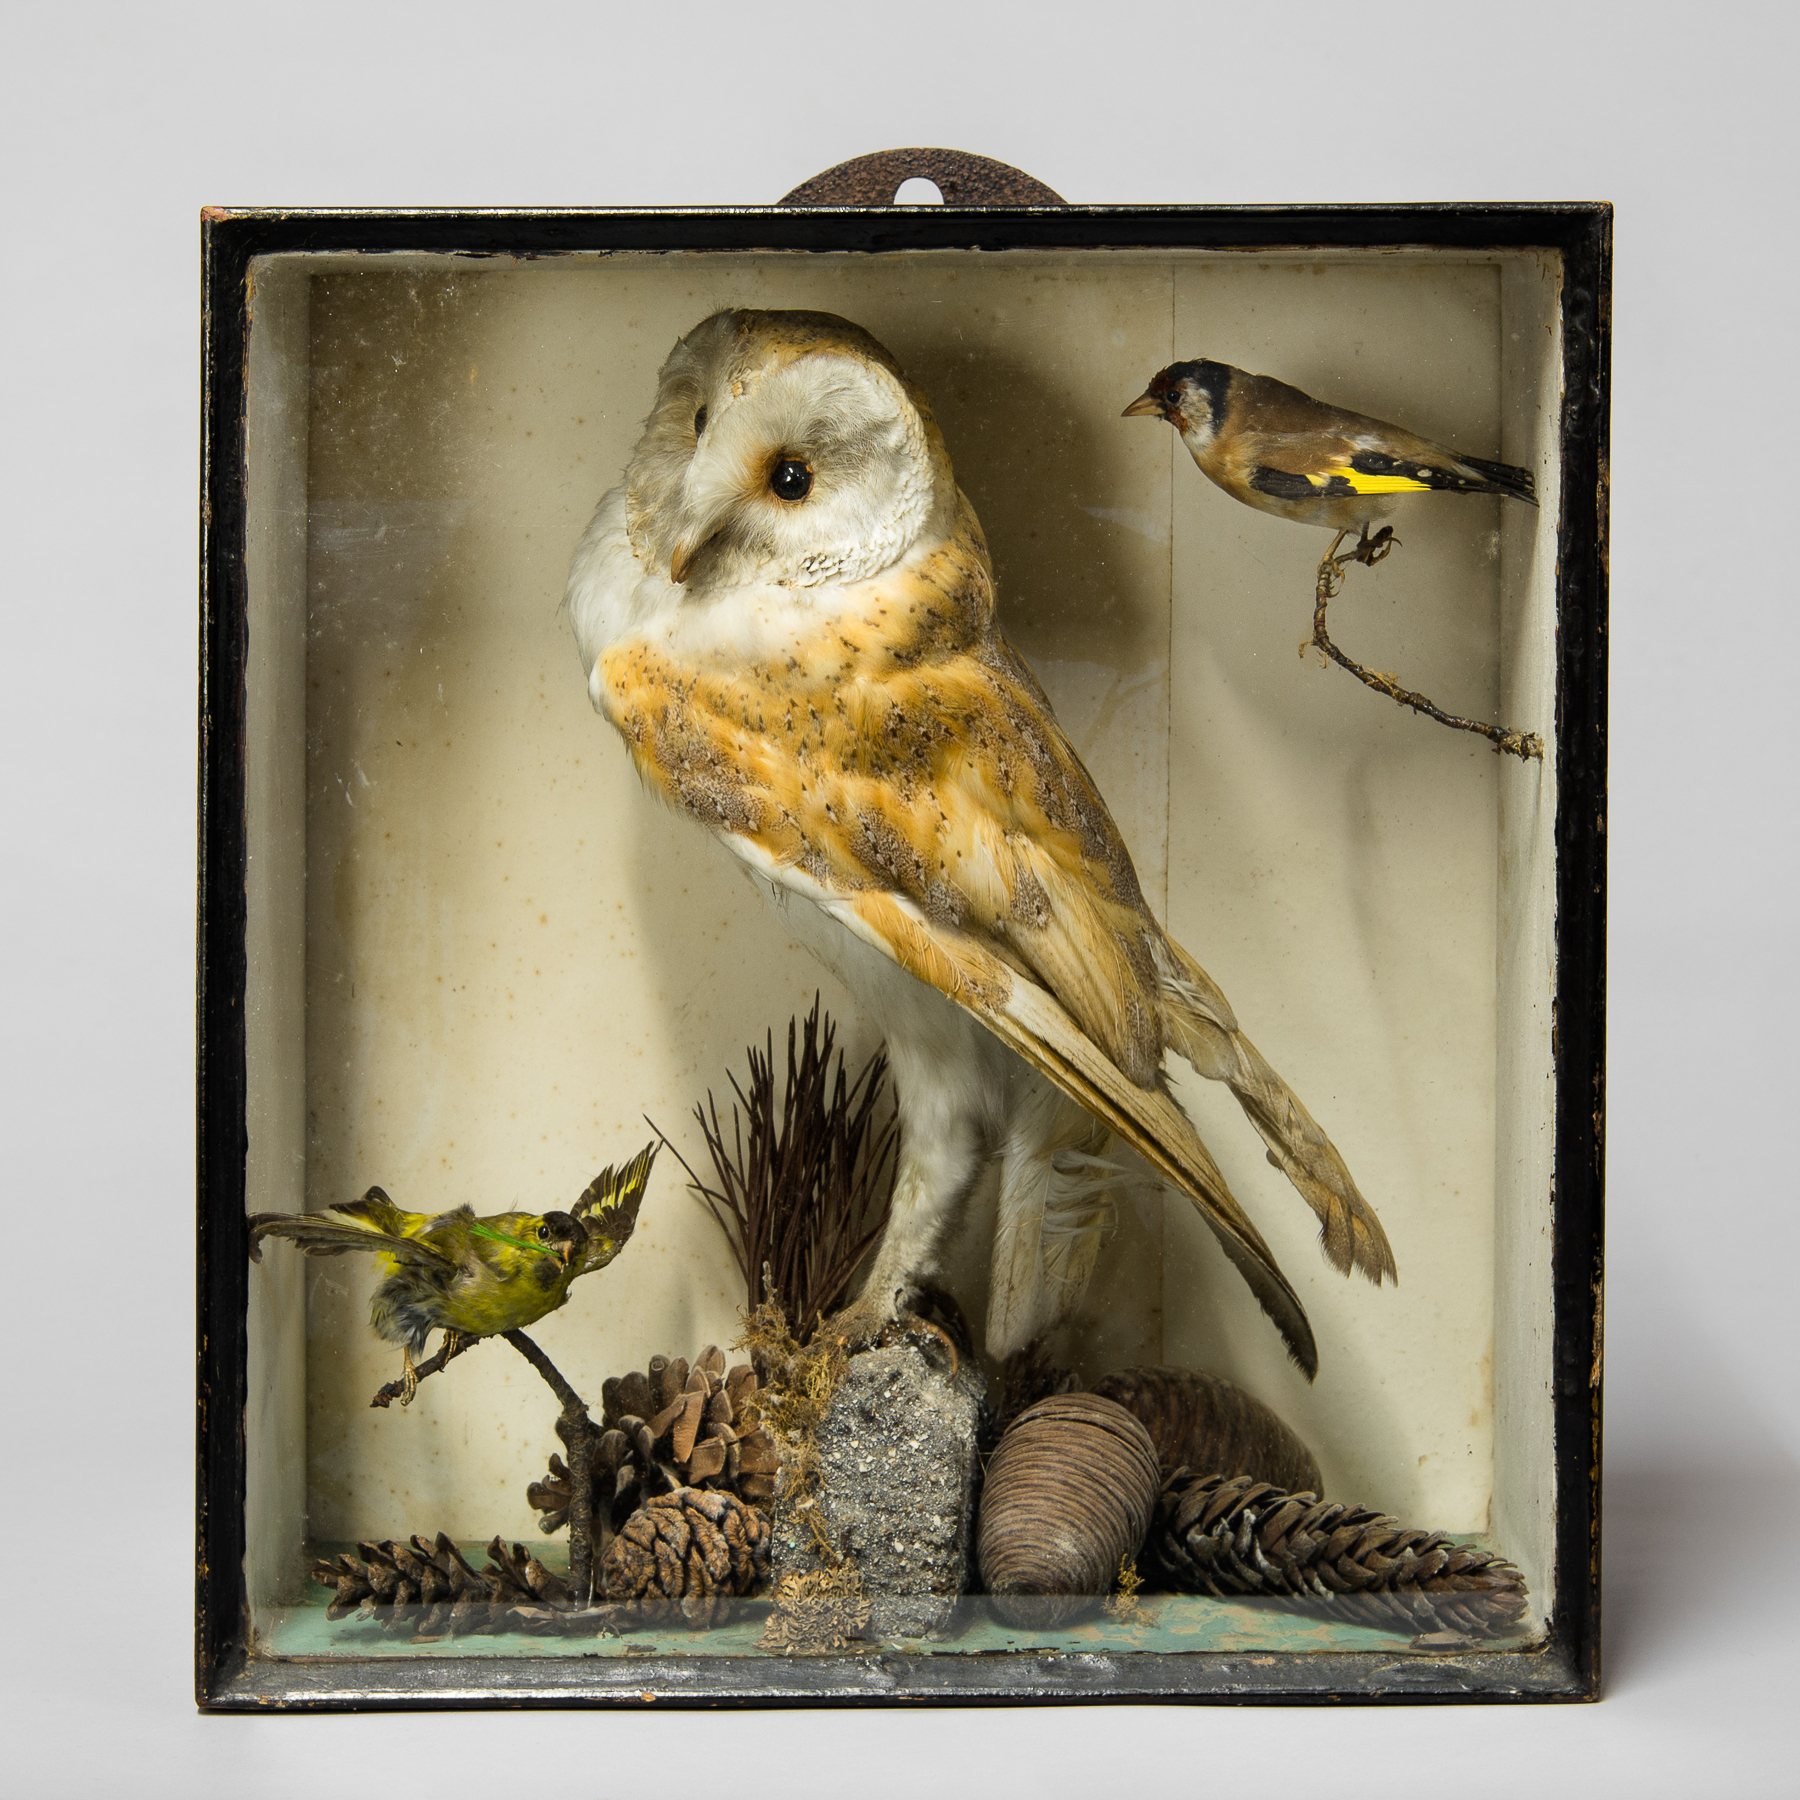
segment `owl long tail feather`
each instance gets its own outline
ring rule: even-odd
[[[1321,1247],[1331,1264],[1346,1275],[1355,1267],[1379,1287],[1385,1278],[1397,1282],[1397,1264],[1383,1228],[1333,1144],[1288,1085],[1239,1029],[1228,1008],[1211,1003],[1224,997],[1185,952],[1170,946],[1184,966],[1165,975],[1166,1023],[1171,1044],[1202,1076],[1226,1083],[1265,1142],[1269,1162],[1282,1171],[1319,1218]]]
[[[1296,1365],[1312,1380],[1318,1369],[1317,1346],[1305,1311],[1264,1240],[1231,1193],[1209,1151],[1172,1096],[1161,1090],[1137,1088],[1083,1035],[1053,998],[1031,983],[1018,982],[1003,1008],[979,1012],[988,1027],[1068,1094],[1108,1124],[1160,1174],[1187,1195],[1282,1336]]]
[[[934,921],[928,928],[916,912],[889,895],[866,889],[834,906],[832,914],[868,943],[969,1011],[1031,1066],[1135,1149],[1157,1172],[1188,1196],[1285,1340],[1292,1358],[1311,1380],[1319,1369],[1316,1341],[1301,1303],[1254,1224],[1236,1201],[1198,1132],[1166,1088],[1136,1084],[1090,1039],[1054,995],[971,934]],[[1231,1010],[1196,965],[1193,972],[1229,1020]],[[1205,993],[1195,987],[1196,1004],[1205,1005]]]

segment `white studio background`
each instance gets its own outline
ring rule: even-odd
[[[8,8],[5,38],[5,605],[4,1157],[8,1790],[24,1795],[354,1795],[427,1790],[610,1794],[703,1784],[755,1796],[1297,1791],[1352,1795],[1792,1793],[1782,1734],[1792,1681],[1800,1412],[1788,1366],[1797,1227],[1791,1143],[1795,880],[1791,514],[1796,347],[1794,13],[1771,4],[1689,11],[1522,0],[1507,8],[1150,5],[778,5],[357,5]],[[1078,202],[1612,199],[1618,206],[1614,409],[1606,1702],[1597,1708],[1197,1709],[197,1718],[191,1705],[192,970],[200,206],[762,203],[845,156],[903,144],[950,144],[1012,161]]]

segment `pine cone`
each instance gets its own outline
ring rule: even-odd
[[[675,1602],[690,1624],[711,1624],[728,1598],[752,1593],[767,1576],[771,1528],[759,1512],[730,1493],[683,1487],[653,1498],[629,1517],[604,1554],[603,1574],[610,1601]]]
[[[590,1463],[595,1512],[608,1536],[651,1497],[682,1488],[720,1489],[754,1502],[771,1497],[780,1455],[755,1403],[758,1379],[748,1362],[726,1371],[724,1354],[710,1345],[691,1367],[685,1359],[652,1358],[648,1371],[605,1380],[602,1387],[604,1430],[593,1444]],[[540,1528],[547,1536],[566,1526],[572,1490],[570,1471],[560,1456],[552,1456],[547,1479],[529,1485],[527,1502],[540,1513]]]
[[[978,1520],[977,1557],[982,1581],[1000,1618],[1016,1625],[1054,1626],[1074,1617],[1111,1592],[1123,1562],[1138,1553],[1157,1501],[1159,1472],[1155,1449],[1144,1426],[1117,1404],[1100,1396],[1072,1392],[1043,1399],[1014,1419],[988,1461]]]
[[[1404,1529],[1395,1520],[1363,1508],[1319,1501],[1312,1493],[1291,1494],[1246,1476],[1193,1478],[1183,1469],[1164,1486],[1146,1546],[1147,1559],[1165,1586],[1177,1591],[1228,1597],[1255,1595],[1283,1598],[1323,1616],[1417,1634],[1447,1630],[1468,1636],[1504,1634],[1524,1615],[1528,1599],[1519,1569],[1493,1553],[1457,1546],[1439,1533]]]
[[[426,1637],[500,1631],[510,1608],[566,1605],[569,1597],[565,1584],[518,1544],[509,1553],[499,1536],[488,1545],[489,1567],[476,1572],[447,1535],[440,1532],[433,1543],[415,1535],[407,1545],[395,1540],[359,1543],[360,1559],[346,1554],[312,1564],[313,1579],[336,1590],[326,1615],[336,1621],[354,1610],[388,1630]]]
[[[1150,1434],[1164,1472],[1185,1468],[1193,1474],[1248,1475],[1294,1493],[1324,1491],[1316,1458],[1299,1436],[1268,1406],[1225,1378],[1179,1367],[1136,1367],[1114,1372],[1093,1384],[1092,1392],[1110,1398],[1138,1418]]]

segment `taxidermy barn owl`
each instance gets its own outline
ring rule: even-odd
[[[859,1297],[828,1327],[855,1345],[900,1315],[990,1158],[1000,1165],[986,1348],[1004,1358],[1055,1325],[1081,1298],[1109,1215],[1109,1191],[1142,1176],[1106,1156],[1115,1134],[1193,1202],[1310,1377],[1318,1357],[1303,1307],[1163,1078],[1168,1051],[1229,1086],[1280,1168],[1319,1216],[1327,1258],[1378,1283],[1396,1267],[1383,1230],[1329,1139],[1245,1036],[1224,994],[1151,915],[1117,828],[1034,676],[998,628],[987,546],[926,401],[880,344],[848,320],[816,313],[722,311],[675,346],[622,484],[603,497],[573,560],[567,598],[594,705],[619,729],[647,786],[716,835],[772,895],[790,931],[836,972],[886,1033],[900,1109],[900,1151],[890,1219]]]

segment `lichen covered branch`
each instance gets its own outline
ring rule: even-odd
[[[1341,558],[1336,552],[1345,533],[1340,533],[1318,568],[1312,634],[1300,647],[1302,656],[1312,647],[1371,688],[1445,726],[1486,737],[1498,754],[1512,753],[1523,759],[1543,759],[1543,742],[1538,735],[1449,714],[1420,693],[1402,687],[1391,674],[1368,669],[1345,654],[1330,639],[1326,624],[1328,602],[1341,590],[1347,560],[1358,560],[1354,551]]]

